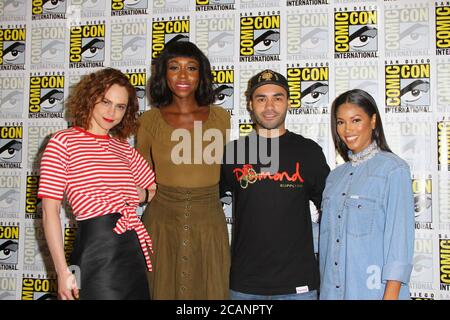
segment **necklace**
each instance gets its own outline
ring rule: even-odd
[[[360,152],[355,154],[354,155],[352,151],[348,151],[348,155],[350,160],[353,167],[357,166],[362,163],[372,158],[375,154],[379,152],[380,149],[378,147],[375,141],[373,141],[369,146]]]

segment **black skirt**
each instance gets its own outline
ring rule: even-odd
[[[149,293],[146,275],[147,270],[144,256],[141,249],[137,235],[134,230],[129,230],[122,234],[116,234],[113,230],[121,215],[117,213],[107,215],[86,220],[78,221],[78,228],[70,263],[79,267],[80,276],[79,278],[80,300],[144,300],[149,299]]]

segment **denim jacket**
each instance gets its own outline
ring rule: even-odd
[[[373,157],[353,167],[349,161],[333,170],[328,177],[323,195],[320,229],[319,252],[321,280],[320,299],[382,299],[387,279],[401,281],[400,299],[410,299],[408,284],[412,268],[414,248],[414,205],[410,171],[407,163],[391,152],[378,151]]]

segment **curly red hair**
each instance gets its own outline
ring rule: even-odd
[[[67,101],[66,105],[69,116],[75,125],[87,130],[89,129],[93,110],[96,103],[103,98],[106,92],[112,85],[116,84],[125,88],[128,93],[128,100],[126,112],[121,122],[110,130],[111,135],[120,139],[125,140],[136,132],[138,126],[137,121],[137,112],[139,107],[135,88],[131,84],[126,76],[119,70],[111,68],[106,68],[84,76],[72,90]]]

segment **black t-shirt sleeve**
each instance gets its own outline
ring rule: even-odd
[[[313,148],[314,152],[313,160],[315,169],[311,178],[311,182],[310,189],[309,193],[310,199],[314,204],[318,210],[320,210],[322,198],[322,194],[325,186],[326,179],[330,171],[330,169],[326,161],[326,159],[320,146],[317,145]]]

